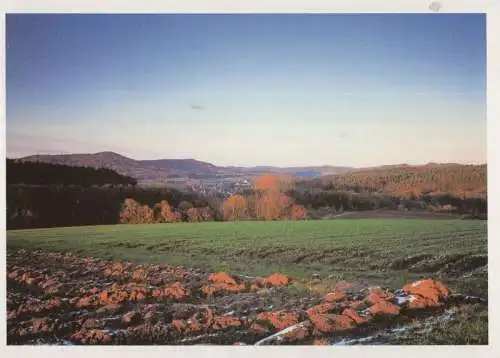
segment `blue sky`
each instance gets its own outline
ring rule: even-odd
[[[321,15],[305,14],[283,15],[6,15],[7,157],[16,157],[33,154],[88,153],[109,150],[137,159],[194,158],[222,165],[338,165],[367,166],[383,164],[441,162],[484,163],[486,158],[486,18],[480,14],[409,14]]]

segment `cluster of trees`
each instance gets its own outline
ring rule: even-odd
[[[151,208],[156,208],[156,203],[168,202],[172,209],[182,213],[181,220],[188,221],[188,209],[193,208],[197,209],[210,207],[216,221],[222,219],[216,211],[223,199],[216,197],[203,197],[195,193],[186,193],[173,188],[106,187],[57,186],[8,185],[7,190],[7,229],[71,226],[92,225],[106,225],[119,223],[123,204],[127,198],[131,198]],[[146,208],[141,215],[148,216]]]
[[[434,165],[430,165],[417,167],[405,166],[381,168],[337,175],[329,176],[317,179],[297,182],[293,189],[287,194],[298,203],[314,209],[325,207],[330,207],[336,210],[357,210],[390,209],[407,210],[424,209],[438,212],[442,211],[484,218],[487,213],[487,165],[462,165],[450,164]]]
[[[442,165],[412,166],[404,166],[374,169],[325,177],[313,180],[308,185],[326,190],[365,192],[371,193],[376,192],[402,198],[413,198],[425,195],[437,196],[448,195],[464,198],[485,198],[487,194],[487,165],[473,165],[443,164]]]
[[[122,224],[140,224],[163,223],[181,222],[182,221],[191,222],[214,221],[216,217],[214,214],[214,210],[208,206],[202,207],[194,207],[191,203],[186,201],[182,202],[177,209],[172,207],[166,200],[163,200],[159,203],[155,204],[152,209],[149,205],[142,205],[133,199],[128,197],[123,203],[119,219]]]
[[[7,184],[47,185],[76,185],[86,187],[107,185],[128,185],[135,186],[137,183],[136,179],[126,176],[121,175],[111,169],[101,168],[98,169],[90,167],[79,167],[38,162],[25,162],[17,160],[7,159],[6,164]]]
[[[213,197],[207,200],[207,205],[195,207],[190,202],[182,202],[175,208],[170,205],[168,201],[164,200],[152,206],[140,203],[131,198],[127,198],[124,202],[120,214],[120,223],[136,224],[143,223],[164,223],[185,221],[186,222],[195,222],[221,220],[231,221],[246,220],[296,220],[307,219],[308,215],[306,208],[302,205],[295,203],[293,199],[284,193],[291,188],[291,180],[286,176],[267,174],[256,178],[253,189],[242,193],[231,195],[222,202]]]
[[[225,200],[222,206],[222,215],[224,219],[229,221],[254,219],[259,220],[296,220],[307,219],[307,211],[304,206],[296,203],[289,196],[284,193],[291,188],[291,180],[286,176],[271,174],[264,174],[254,180],[254,189],[243,194],[236,194],[231,196]]]
[[[425,195],[405,197],[400,197],[392,195],[387,195],[375,192],[368,192],[364,191],[360,192],[351,191],[345,192],[328,189],[314,188],[310,188],[302,186],[297,186],[286,192],[296,203],[307,207],[309,212],[315,211],[325,208],[330,208],[333,212],[352,211],[364,211],[381,209],[398,210],[418,210],[443,211],[461,214],[487,214],[487,199],[482,197],[475,197],[469,198],[457,197],[449,194],[431,195]]]

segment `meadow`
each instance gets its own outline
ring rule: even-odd
[[[223,271],[252,276],[267,275],[273,272],[281,272],[300,279],[309,279],[313,276],[336,281],[344,280],[398,287],[406,282],[424,277],[438,277],[452,287],[459,286],[462,291],[484,294],[487,290],[487,280],[461,279],[464,274],[487,264],[487,221],[449,220],[406,220],[372,219],[346,220],[316,221],[220,222],[76,227],[7,231],[7,251],[19,249],[41,249],[49,251],[69,251],[79,255],[114,260],[124,260],[139,263],[164,263],[215,271]]]

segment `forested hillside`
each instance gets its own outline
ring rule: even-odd
[[[380,168],[324,177],[312,180],[307,184],[308,186],[330,190],[347,191],[352,190],[358,192],[373,192],[407,198],[425,195],[435,196],[447,194],[462,198],[484,198],[487,194],[487,165],[436,164],[423,166],[407,166],[391,168]]]

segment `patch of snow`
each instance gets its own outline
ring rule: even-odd
[[[258,277],[253,276],[243,275],[239,275],[240,277],[248,279],[254,279]]]
[[[116,320],[120,319],[120,316],[111,316],[107,317],[103,317],[98,320],[103,321],[105,322],[108,321]]]
[[[334,344],[335,345],[351,345],[360,343],[370,341],[376,338],[376,336],[369,336],[367,337],[366,337],[350,339],[345,338]]]
[[[222,315],[225,316],[230,316],[234,314],[236,312],[234,311],[230,311]]]
[[[370,308],[367,308],[365,309],[359,313],[361,316],[366,316],[370,314]]]
[[[401,305],[409,301],[410,301],[410,297],[406,296],[404,297],[396,297],[396,303],[399,305]]]
[[[304,321],[297,324],[288,327],[278,332],[259,341],[254,344],[255,345],[261,345],[266,342],[271,340],[276,339],[279,341],[283,339],[284,335],[295,330],[303,327],[307,321]]]
[[[436,323],[446,321],[453,319],[453,311],[446,311],[445,313],[439,316],[434,317],[430,317],[420,322],[412,328],[408,326],[400,326],[396,328],[390,328],[380,332],[374,334],[370,336],[359,338],[344,338],[332,345],[353,345],[360,344],[364,342],[375,341],[382,339],[382,341],[386,341],[387,338],[402,332],[409,331],[417,333],[430,333],[434,328]],[[412,298],[413,296],[408,297]]]
[[[213,333],[211,334],[205,334],[193,337],[189,337],[185,338],[180,341],[181,343],[195,341],[200,339],[207,338],[216,337],[220,335],[220,333]]]
[[[407,331],[409,328],[406,326],[402,326],[404,327],[395,328],[391,330],[392,333],[401,332]]]

